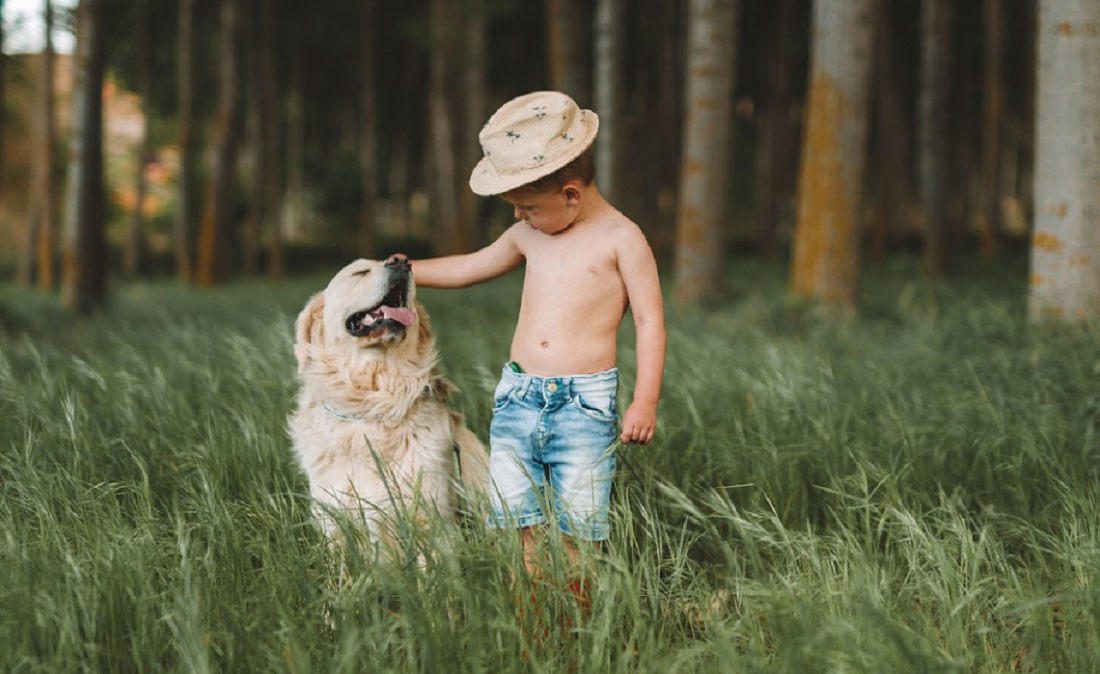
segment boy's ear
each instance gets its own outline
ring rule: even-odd
[[[581,180],[571,179],[561,186],[561,196],[565,198],[565,203],[571,206],[575,206],[577,201],[581,201]]]
[[[310,346],[320,341],[323,336],[323,324],[324,296],[323,292],[319,292],[312,296],[306,306],[300,313],[296,321],[295,328],[296,339],[295,340],[294,351],[298,361],[298,371],[302,372],[307,364],[311,350]]]

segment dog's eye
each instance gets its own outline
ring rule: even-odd
[[[368,268],[353,273],[352,275],[355,276],[364,276],[370,273],[371,270]]]

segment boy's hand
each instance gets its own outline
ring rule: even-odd
[[[621,441],[625,444],[631,444],[648,445],[652,439],[655,431],[657,421],[656,406],[644,403],[634,402],[628,408],[623,419],[623,431],[621,435]]]

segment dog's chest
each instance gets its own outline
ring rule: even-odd
[[[453,439],[447,411],[442,405],[427,401],[414,406],[398,419],[383,417],[378,418],[369,413],[343,418],[333,415],[322,408],[302,413],[294,426],[295,446],[304,463],[353,462],[369,469],[380,462],[385,468],[399,467],[405,471],[414,471],[424,467],[438,470],[449,464],[453,450]]]

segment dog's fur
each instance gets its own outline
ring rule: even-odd
[[[339,521],[331,516],[337,512],[365,525],[370,534],[385,536],[386,525],[397,510],[411,511],[422,524],[437,511],[447,521],[455,518],[462,493],[484,495],[487,489],[487,456],[481,442],[464,424],[463,417],[447,405],[447,397],[455,388],[435,370],[438,356],[427,312],[416,300],[416,288],[407,260],[376,261],[359,259],[338,272],[325,289],[311,298],[296,320],[295,354],[298,362],[299,388],[296,408],[289,420],[289,431],[300,466],[308,477],[317,519],[334,542],[341,540]],[[455,465],[456,449],[459,457],[459,477]]]

